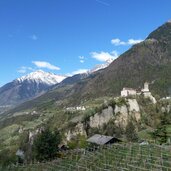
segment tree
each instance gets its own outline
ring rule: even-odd
[[[161,144],[166,143],[168,138],[167,129],[168,120],[167,119],[167,115],[165,112],[161,117],[161,121],[159,125],[158,125],[156,130],[154,131],[152,135],[155,140],[156,140]]]
[[[61,139],[60,135],[58,131],[51,132],[49,129],[50,128],[47,128],[39,134],[37,136],[35,140],[34,139],[33,148],[33,152],[35,157],[38,161],[49,160],[54,159],[56,157],[58,149],[58,145],[60,144]]]
[[[127,140],[131,142],[136,142],[138,139],[137,133],[136,132],[135,127],[132,121],[129,121],[126,127],[126,131],[125,132]]]

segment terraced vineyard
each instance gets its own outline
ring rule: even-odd
[[[167,146],[163,147],[155,145],[137,145],[139,144],[130,145],[116,144],[114,145],[99,147],[98,149],[94,148],[86,150],[77,150],[69,151],[64,153],[64,157],[62,159],[58,159],[50,162],[33,164],[20,166],[14,166],[8,170],[21,171],[78,171],[150,171],[171,171],[171,147]]]

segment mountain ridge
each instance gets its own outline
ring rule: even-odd
[[[39,71],[31,72],[31,73],[16,79],[6,84],[0,88],[0,97],[1,101],[0,102],[0,106],[11,105],[11,106],[20,104],[21,103],[31,99],[42,94],[43,93],[51,86],[61,82],[62,80],[66,78],[65,76],[61,76],[54,74],[45,72],[41,70],[37,70]]]
[[[29,81],[34,81],[38,83],[41,82],[45,84],[53,85],[59,83],[65,79],[67,77],[65,76],[59,75],[48,72],[45,72],[41,70],[36,70],[38,71],[32,72],[15,80],[13,81],[19,81],[17,82],[21,83],[26,80]]]
[[[92,69],[91,69],[84,73],[70,76],[58,75],[53,73],[47,72],[41,71],[43,70],[38,70],[16,79],[6,84],[0,88],[0,99],[1,97],[0,106],[2,108],[4,108],[4,106],[13,106],[18,105],[22,103],[37,97],[52,89],[73,84],[75,84],[80,81],[86,78],[90,75],[93,74],[99,70],[101,70],[107,67],[112,61],[111,59],[110,61],[106,61],[106,63],[97,65]]]

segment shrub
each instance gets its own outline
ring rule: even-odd
[[[108,105],[114,108],[115,108],[116,103],[115,100],[114,101],[113,99],[109,101]]]
[[[0,166],[5,167],[12,163],[16,163],[17,161],[17,156],[15,155],[15,151],[12,151],[8,149],[4,149],[0,151]]]
[[[116,102],[117,106],[122,107],[120,106],[127,105],[127,102],[125,98],[121,97],[119,98],[118,98]]]
[[[129,142],[134,142],[138,141],[138,136],[136,132],[135,127],[132,121],[129,121],[126,127],[126,132],[125,130],[126,137]]]
[[[46,160],[50,160],[56,157],[57,156],[58,148],[59,143],[60,145],[61,137],[58,131],[51,132],[49,129],[50,128],[47,128],[39,134],[37,136],[35,140],[34,139],[33,149],[34,155],[37,160],[40,161]]]
[[[80,148],[86,148],[88,144],[86,140],[86,137],[81,135],[78,135],[69,142],[68,143],[69,148],[71,149]]]

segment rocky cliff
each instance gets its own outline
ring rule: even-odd
[[[101,111],[96,113],[93,115],[86,118],[86,120],[79,121],[73,129],[67,130],[65,134],[67,141],[69,141],[73,138],[78,135],[82,135],[87,136],[87,128],[89,129],[98,128],[98,129],[102,128],[104,124],[108,124],[110,120],[114,120],[114,124],[117,126],[121,126],[124,130],[129,120],[133,119],[136,123],[137,122],[141,119],[140,108],[138,103],[136,99],[127,99],[121,104],[117,103],[117,98],[116,100],[116,104],[113,106],[108,105],[104,107]]]

